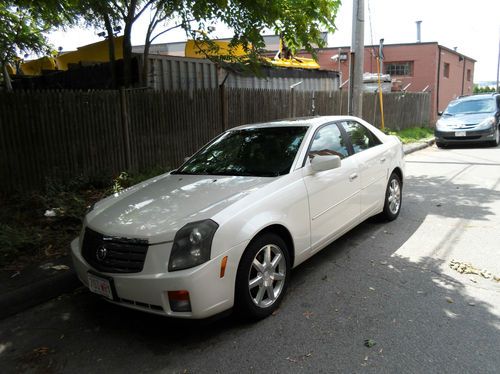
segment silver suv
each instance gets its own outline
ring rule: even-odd
[[[436,146],[443,147],[449,144],[477,142],[487,142],[493,146],[498,146],[500,142],[500,94],[482,94],[459,98],[450,102],[445,111],[440,114],[441,118],[436,123],[435,130]]]

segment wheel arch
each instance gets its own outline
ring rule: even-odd
[[[399,177],[401,184],[402,187],[404,183],[403,175],[403,172],[401,168],[400,167],[396,167],[392,170],[391,174],[393,173],[397,175]]]
[[[248,248],[255,239],[260,236],[266,233],[272,233],[277,235],[281,237],[285,242],[290,259],[290,268],[293,268],[295,259],[295,247],[294,243],[293,238],[290,232],[284,225],[278,224],[272,224],[267,226],[256,233],[250,241],[246,248]]]

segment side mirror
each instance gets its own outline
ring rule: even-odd
[[[311,168],[313,172],[319,172],[333,169],[341,167],[341,160],[339,156],[335,155],[315,155],[311,160],[310,164],[310,168]]]
[[[442,116],[443,112],[444,111],[439,111],[437,112],[438,116]]]

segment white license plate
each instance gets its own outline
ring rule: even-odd
[[[98,277],[90,273],[87,273],[88,278],[88,282],[90,291],[103,296],[111,300],[113,300],[113,294],[110,282],[109,280]]]
[[[457,131],[456,133],[455,131],[455,136],[458,137],[465,137],[466,135],[466,131]]]

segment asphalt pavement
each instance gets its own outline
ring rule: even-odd
[[[395,222],[379,223],[369,219],[293,271],[289,291],[276,314],[258,323],[243,323],[233,315],[207,321],[184,321],[159,317],[118,307],[105,302],[81,288],[0,321],[0,365],[2,372],[63,373],[212,373],[309,372],[446,373],[456,372],[497,373],[500,366],[500,283],[493,278],[500,274],[500,147],[467,147],[439,149],[434,146],[407,155],[407,174],[400,217]],[[461,274],[449,265],[466,263],[480,274]]]

